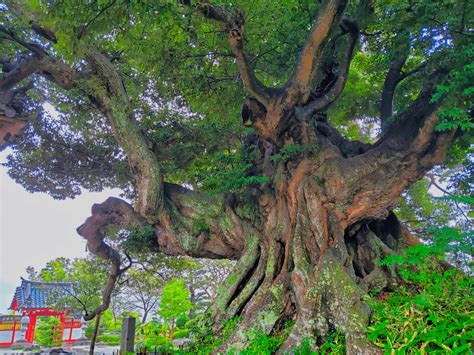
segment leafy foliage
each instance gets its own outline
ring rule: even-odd
[[[107,345],[115,345],[115,346],[120,344],[120,338],[121,338],[120,334],[102,334],[97,337],[97,342],[106,344]]]
[[[399,205],[397,211],[397,215],[411,227],[419,232],[421,228],[433,228],[445,225],[452,219],[454,218],[454,213],[449,205],[435,198],[430,192],[428,183],[424,178],[411,186],[399,200]]]
[[[466,353],[471,349],[474,336],[473,289],[473,281],[471,273],[464,273],[459,269],[448,267],[442,263],[446,255],[453,260],[462,260],[467,258],[468,262],[462,263],[465,271],[470,270],[472,255],[472,233],[462,233],[453,227],[434,230],[433,242],[429,244],[419,244],[406,250],[405,255],[391,256],[381,262],[385,265],[397,266],[403,278],[403,286],[390,295],[372,303],[375,313],[368,337],[377,345],[386,349],[386,354],[395,351],[400,352],[417,350],[428,353]]]
[[[148,251],[154,247],[156,243],[154,231],[153,226],[147,224],[144,228],[140,228],[137,226],[133,226],[128,229],[126,235],[121,238],[125,240],[121,244],[121,249],[126,250],[130,253],[139,254]]]
[[[84,314],[84,307],[90,311],[100,304],[102,299],[102,290],[105,283],[107,266],[105,262],[101,261],[96,258],[84,259],[75,259],[57,258],[47,263],[46,266],[37,273],[33,268],[29,267],[27,270],[29,275],[32,280],[51,282],[76,282],[74,289],[74,295],[66,293],[50,301],[58,308],[68,307],[75,314]]]
[[[375,311],[373,323],[369,329],[369,338],[377,345],[385,349],[388,354],[394,350],[398,352],[418,350],[427,353],[467,353],[471,349],[474,332],[472,293],[472,279],[468,276],[462,275],[455,269],[443,272],[432,270],[421,270],[416,279],[423,279],[424,286],[422,290],[418,292],[407,289],[403,289],[391,295],[386,300],[371,303]]]
[[[139,336],[139,348],[143,350],[145,349],[149,351],[173,352],[173,346],[172,341],[167,335],[169,328],[160,323],[156,321],[151,321],[141,327],[141,333]]]
[[[161,297],[159,315],[171,326],[170,333],[170,339],[172,340],[174,336],[174,330],[177,319],[186,315],[190,310],[192,306],[189,297],[189,292],[185,285],[184,281],[180,280],[174,280],[165,284]]]
[[[199,190],[210,192],[237,191],[249,185],[263,182],[263,177],[247,175],[249,161],[241,153],[246,130],[238,121],[240,106],[245,96],[233,57],[229,52],[225,37],[217,26],[194,13],[188,8],[171,1],[143,2],[117,1],[92,3],[87,6],[78,2],[61,2],[16,0],[0,7],[0,21],[8,27],[13,26],[32,42],[40,43],[42,39],[28,31],[30,19],[55,32],[57,43],[44,45],[69,64],[79,67],[83,65],[83,48],[91,43],[114,57],[114,64],[122,74],[141,130],[147,137],[150,147],[158,157],[168,181],[188,184]],[[437,1],[375,1],[372,11],[355,2],[347,6],[347,13],[358,22],[362,30],[361,43],[354,55],[346,87],[337,104],[329,108],[327,118],[347,137],[373,142],[377,132],[380,98],[384,78],[392,60],[402,53],[408,58],[402,71],[407,74],[421,66],[421,70],[403,80],[397,88],[394,112],[400,112],[416,97],[423,82],[440,67],[451,70],[448,78],[438,86],[438,92],[432,100],[443,99],[442,120],[438,128],[443,130],[461,127],[469,133],[472,128],[472,65],[473,59],[472,30],[473,6],[468,2]],[[30,191],[45,191],[55,198],[74,197],[81,193],[82,187],[93,192],[116,186],[133,197],[132,178],[125,156],[114,140],[107,122],[77,88],[66,92],[39,78],[35,78],[30,111],[42,110],[42,118],[28,129],[16,142],[6,164],[12,177]],[[291,75],[300,49],[320,4],[310,0],[292,0],[283,2],[242,0],[237,3],[246,15],[246,47],[257,77],[267,85],[283,85]],[[19,47],[5,41],[3,56],[13,57],[18,53]],[[339,55],[337,41],[336,49],[324,54],[323,63]],[[49,100],[43,105],[45,92]]]
[[[212,331],[208,324],[209,318],[204,314],[195,318],[190,324],[191,333],[194,335],[191,343],[187,345],[187,350],[194,353],[211,353],[220,346],[223,342],[227,340],[230,336],[237,328],[240,321],[240,317],[234,317],[224,322],[221,333],[218,337]]]
[[[204,166],[195,166],[198,168],[193,179],[199,182],[197,186],[202,190],[212,193],[225,192],[223,191],[239,192],[243,190],[248,186],[254,184],[258,184],[268,182],[269,178],[252,175],[247,175],[247,172],[253,165],[250,159],[245,157],[241,152],[226,152],[216,153],[209,162],[204,162]]]
[[[46,347],[54,347],[58,346],[62,344],[62,337],[61,324],[60,320],[56,317],[40,317],[38,323],[37,327],[35,329],[35,341],[40,345]]]
[[[433,102],[439,100],[444,96],[448,96],[448,99],[440,113],[442,118],[437,126],[437,130],[442,131],[451,130],[459,128],[462,130],[472,130],[473,126],[472,119],[472,112],[474,92],[474,87],[472,84],[474,81],[474,62],[465,65],[461,68],[453,71],[446,83],[437,86],[437,92],[432,99]],[[457,55],[472,55],[474,48],[469,47]]]
[[[284,146],[277,154],[276,154],[272,156],[272,160],[275,162],[285,162],[291,159],[296,158],[302,154],[305,150],[303,146],[298,144],[292,144]]]

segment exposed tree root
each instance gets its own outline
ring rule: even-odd
[[[253,329],[269,335],[280,333],[284,326],[291,324],[291,329],[285,329],[289,334],[279,350],[279,353],[289,352],[306,339],[310,339],[316,351],[329,334],[337,329],[342,330],[345,335],[348,354],[377,354],[381,351],[368,343],[366,335],[367,327],[370,320],[370,309],[365,302],[368,290],[389,288],[397,281],[394,270],[379,266],[376,262],[417,241],[406,231],[392,213],[386,220],[360,224],[347,229],[342,239],[345,251],[341,252],[339,243],[335,243],[320,253],[315,264],[310,261],[315,256],[309,257],[304,237],[297,238],[308,231],[300,226],[293,229],[294,233],[291,239],[292,251],[287,262],[281,261],[284,245],[274,242],[262,250],[257,246],[245,253],[236,270],[227,280],[230,287],[224,286],[225,291],[209,311],[209,315],[214,317],[214,329],[217,334],[225,321],[235,316],[242,317],[237,330],[217,349],[216,354],[245,349],[249,344],[248,332]],[[304,218],[295,224],[301,224]]]

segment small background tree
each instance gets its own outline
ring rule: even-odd
[[[38,344],[44,347],[53,347],[60,346],[62,343],[61,324],[58,318],[54,317],[40,317],[38,325],[35,332],[35,339]]]
[[[191,303],[189,299],[189,292],[185,285],[184,281],[180,280],[173,280],[166,284],[163,289],[159,313],[170,326],[169,338],[173,340],[177,319],[178,319],[186,315],[191,309]]]

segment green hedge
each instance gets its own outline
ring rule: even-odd
[[[97,336],[97,340],[99,342],[104,343],[107,345],[119,345],[120,343],[120,334],[105,334]]]

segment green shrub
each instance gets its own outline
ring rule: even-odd
[[[383,260],[382,264],[398,267],[405,283],[395,292],[378,301],[374,299],[371,303],[374,313],[371,326],[369,328],[369,339],[375,344],[385,349],[386,354],[394,352],[403,353],[407,351],[427,353],[445,353],[468,354],[473,345],[474,333],[474,313],[473,280],[471,276],[455,268],[446,267],[444,260],[444,255],[455,252],[465,251],[467,235],[452,228],[437,229],[430,244],[420,244],[406,250],[405,254],[391,257]]]
[[[150,351],[168,352],[168,353],[173,351],[173,344],[168,336],[170,328],[167,326],[155,320],[154,320],[145,324],[141,325],[141,331],[139,337],[140,344],[138,345],[139,349]]]
[[[227,340],[236,329],[240,320],[240,317],[234,317],[224,322],[221,334],[218,336],[212,333],[212,330],[208,323],[208,319],[206,314],[202,314],[188,323],[190,326],[190,330],[193,335],[193,339],[187,346],[187,352],[192,353],[206,354],[210,353],[216,349],[226,340]]]
[[[176,339],[185,338],[189,336],[190,330],[188,329],[179,329],[177,328],[174,333],[174,338]]]
[[[155,352],[168,353],[173,353],[173,345],[172,341],[165,337],[157,337],[152,339],[150,338],[145,339],[142,343],[139,344],[138,348],[141,350],[145,350],[145,348],[148,352],[157,351]]]
[[[62,340],[61,323],[59,319],[55,317],[41,317],[35,331],[35,341],[40,345],[46,347],[56,347],[62,345]]]
[[[244,355],[251,354],[273,354],[281,345],[285,339],[284,337],[274,336],[270,336],[253,328],[247,333],[247,338],[249,341],[249,346],[245,349],[240,353]]]
[[[103,343],[107,345],[119,345],[120,343],[120,334],[102,334],[97,337],[97,341]]]

